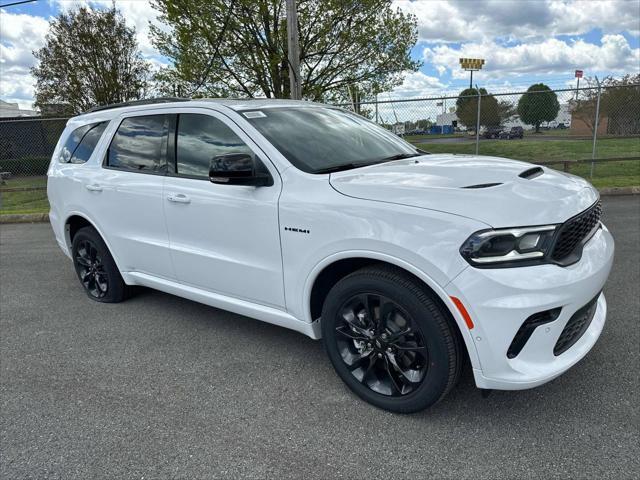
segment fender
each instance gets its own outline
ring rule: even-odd
[[[125,283],[130,284],[127,280],[125,272],[123,272],[118,258],[110,244],[108,239],[103,232],[102,228],[84,212],[74,210],[67,213],[64,218],[63,229],[63,233],[67,248],[67,255],[71,258],[71,240],[66,227],[69,221],[72,216],[78,216],[84,218],[98,233],[107,246],[108,249],[115,262],[118,269],[125,280]]]
[[[309,307],[311,300],[311,293],[315,280],[323,269],[336,261],[351,258],[368,258],[392,264],[415,275],[434,291],[446,306],[454,319],[464,341],[473,369],[481,369],[480,362],[472,336],[461,314],[445,291],[443,287],[436,282],[427,274],[413,265],[399,258],[373,251],[365,250],[351,250],[334,253],[326,257],[318,263],[307,276],[304,287],[305,318],[303,320],[307,322],[317,322],[318,326],[316,330],[320,332],[319,324],[321,319],[312,319]]]

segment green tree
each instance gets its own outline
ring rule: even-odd
[[[42,109],[63,104],[68,113],[79,113],[94,106],[127,101],[140,98],[144,95],[149,67],[147,62],[143,60],[137,46],[134,29],[126,27],[124,17],[114,8],[107,10],[94,10],[84,7],[69,13],[61,13],[51,21],[44,47],[33,53],[39,63],[30,70],[36,79],[35,106]]]
[[[608,117],[607,133],[618,135],[630,135],[640,133],[640,85],[640,74],[626,75],[619,80],[611,77],[605,78],[602,83],[601,112],[601,117]]]
[[[529,125],[535,126],[536,133],[539,133],[540,124],[546,121],[548,122],[553,120],[557,117],[560,107],[556,93],[544,84],[540,83],[529,86],[525,94],[522,95],[518,103],[517,112],[523,122]]]
[[[289,74],[287,51],[285,0],[152,0],[164,28],[151,27],[152,42],[162,54],[172,60],[173,66],[160,72],[157,76],[161,91],[172,93],[177,86],[187,96],[229,96],[281,98],[289,98]],[[411,59],[410,51],[417,39],[416,18],[393,7],[391,0],[360,0],[352,2],[341,0],[299,0],[297,4],[299,28],[300,59],[303,97],[314,100],[335,100],[350,101],[350,90],[356,85],[362,97],[386,90],[401,83],[404,72],[417,70],[421,64]]]
[[[480,103],[480,126],[491,127],[499,126],[503,119],[501,115],[505,111],[505,107],[499,103],[495,97],[482,88],[478,90],[474,88],[467,88],[460,93],[456,101],[456,115],[461,123],[469,129],[475,129],[477,121],[478,97],[478,91],[482,97]]]

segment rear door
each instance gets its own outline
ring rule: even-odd
[[[163,186],[167,168],[168,133],[174,126],[175,114],[128,113],[117,120],[118,127],[108,147],[99,176],[87,183],[85,188],[92,204],[92,208],[123,271],[136,271],[175,280],[169,248],[169,240],[164,217]]]
[[[178,280],[182,283],[218,293],[270,306],[284,307],[283,277],[278,215],[278,201],[281,189],[281,182],[277,171],[256,144],[225,115],[209,110],[190,109],[180,113],[177,120],[175,158],[170,164],[165,186],[165,212],[170,240],[172,257]],[[273,186],[261,187],[213,184],[208,178],[210,160],[215,156],[230,153],[243,153],[251,155],[274,179]]]

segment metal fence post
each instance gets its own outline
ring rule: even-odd
[[[600,102],[601,98],[601,85],[596,75],[595,79],[597,83],[597,96],[595,116],[593,137],[592,154],[592,158],[590,172],[590,178],[593,178],[594,170],[596,155],[597,131],[598,131],[599,123]]]
[[[379,122],[378,107],[378,94],[376,94],[375,99],[375,121],[378,125]]]
[[[479,136],[480,126],[481,104],[481,94],[479,89],[477,85],[476,84],[476,89],[478,93],[477,113],[476,132],[476,141],[475,154],[478,155],[479,153]]]

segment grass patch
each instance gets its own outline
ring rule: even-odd
[[[47,183],[47,176],[35,176],[33,177],[20,177],[10,178],[6,179],[4,184],[0,185],[0,192],[4,189],[11,188],[21,188],[46,187]]]
[[[532,162],[540,162],[556,160],[581,160],[591,158],[592,144],[591,140],[528,140],[484,140],[480,142],[479,151],[480,155],[496,156]],[[640,138],[623,138],[619,139],[605,139],[597,141],[597,158],[623,157],[640,157]],[[475,142],[468,143],[418,144],[418,148],[434,153],[450,153],[475,154]]]
[[[629,160],[631,161],[609,162],[595,163],[593,177],[594,178],[590,178],[590,173],[591,167],[590,163],[582,163],[570,166],[569,173],[580,176],[589,180],[596,188],[613,187],[640,186],[640,160]],[[558,165],[551,165],[552,168],[562,169],[562,167]]]
[[[536,163],[550,161],[579,160],[590,159],[592,151],[592,142],[588,140],[557,140],[534,141],[526,140],[489,140],[481,141],[479,154],[483,155],[503,157]],[[636,186],[640,185],[640,160],[635,160],[615,162],[605,162],[596,164],[592,183],[597,187],[609,187]],[[599,158],[640,157],[640,138],[621,138],[619,139],[602,139],[597,142],[597,154]],[[453,144],[421,144],[416,146],[432,153],[450,153],[475,154],[475,143],[455,143]],[[590,169],[590,164],[570,165],[570,173],[589,179]],[[562,165],[552,165],[552,168],[562,169]]]
[[[49,211],[49,207],[46,190],[33,190],[10,192],[0,191],[1,202],[0,207],[0,214],[33,213],[45,213]]]
[[[43,176],[29,176],[25,177],[16,177],[7,179],[4,184],[0,185],[0,214],[45,213],[49,211],[46,188],[47,182],[47,178]],[[38,188],[38,190],[10,191],[5,190],[15,188]]]
[[[417,135],[407,135],[403,136],[403,139],[411,143],[419,143],[422,141],[426,141],[430,139],[449,138],[464,138],[469,136],[467,134],[459,133],[453,134],[439,134]]]

